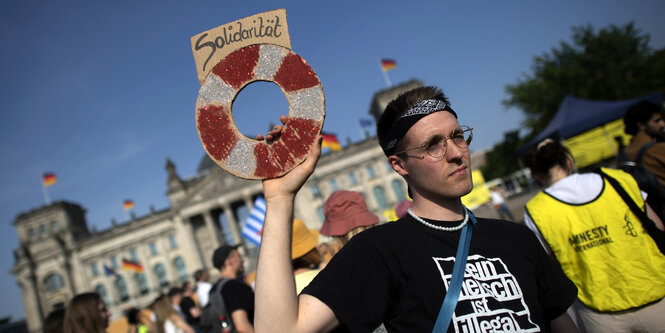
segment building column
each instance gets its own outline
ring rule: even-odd
[[[228,202],[223,205],[223,210],[228,222],[228,224],[234,240],[234,245],[241,243],[241,235],[239,229],[239,225],[236,219],[235,213]]]
[[[388,205],[388,209],[394,208],[399,202],[398,199],[397,195],[394,191],[392,184],[393,178],[389,177],[383,177],[383,182],[382,180],[384,191],[386,195],[386,200]]]
[[[168,245],[165,245],[167,239],[163,238],[158,240],[157,244],[158,248],[158,252],[164,260],[164,264],[167,278],[168,278],[169,282],[178,284],[179,280],[177,275],[173,266],[173,262],[168,254],[170,250]]]
[[[205,224],[208,229],[209,233],[210,234],[213,246],[215,249],[220,246],[220,239],[218,229],[220,228],[215,227],[215,223],[213,218],[209,210],[205,210],[202,214],[204,219]]]
[[[42,328],[42,321],[44,317],[42,313],[41,305],[36,285],[31,276],[26,276],[17,279],[17,283],[21,290],[28,329],[29,332],[41,332]]]
[[[196,240],[191,222],[191,218],[181,218],[180,216],[176,216],[175,218],[177,222],[181,223],[184,227],[185,231],[185,241],[187,242],[186,247],[192,249],[196,249],[196,256],[199,262],[198,267],[205,269],[207,268],[200,245]],[[195,268],[198,265],[194,265]]]
[[[85,290],[89,290],[90,288],[89,284],[89,280],[83,278],[84,274],[88,274],[84,270],[82,263],[81,265],[80,257],[78,252],[73,252],[70,257],[70,268],[74,274],[73,279],[73,285],[74,291],[73,295],[81,293]]]
[[[243,200],[245,203],[246,208],[247,206],[248,214],[253,208],[254,202],[252,200],[250,196],[243,196]]]
[[[144,246],[140,246],[138,250],[138,255],[139,259],[143,258],[144,273],[148,284],[148,289],[152,291],[157,291],[158,294],[161,290],[158,279],[155,275],[154,269],[154,265],[151,267],[151,262],[149,258],[151,257],[149,253],[147,253],[148,249],[148,245],[146,243]]]

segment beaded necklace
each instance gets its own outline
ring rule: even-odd
[[[452,227],[447,227],[435,225],[428,222],[413,213],[410,208],[407,211],[409,215],[419,222],[428,227],[437,230],[446,231],[450,232],[459,230],[461,229],[468,223],[469,219],[469,214],[467,209],[465,207],[465,213],[463,221],[458,226]]]

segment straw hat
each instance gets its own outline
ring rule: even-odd
[[[291,251],[291,258],[294,259],[298,258],[306,254],[310,251],[315,248],[318,243],[319,233],[318,231],[308,229],[305,224],[301,219],[294,219],[293,224],[292,236]]]

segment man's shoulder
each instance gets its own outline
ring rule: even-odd
[[[634,161],[642,148],[642,147],[650,142],[653,142],[653,139],[644,132],[640,132],[634,136],[629,144],[625,148],[625,152],[628,157],[631,161]],[[647,149],[651,151],[651,148]]]
[[[402,233],[410,229],[408,225],[407,217],[406,217],[393,221],[388,222],[375,226],[364,231],[357,236],[363,235],[368,238],[375,239],[381,239],[385,237],[398,236]]]
[[[196,305],[195,304],[194,300],[191,297],[187,296],[185,298],[184,296],[180,303],[180,307],[184,309],[187,309]]]
[[[664,158],[665,156],[665,142],[656,142],[646,151],[645,155],[652,156],[657,156],[660,158]]]
[[[519,233],[529,233],[531,232],[526,226],[521,223],[519,223],[503,220],[491,218],[477,217],[477,226],[478,230],[489,232],[500,232],[508,234]]]

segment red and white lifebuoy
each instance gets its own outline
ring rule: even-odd
[[[218,62],[204,81],[198,96],[196,106],[196,125],[204,149],[214,162],[225,170],[239,177],[249,179],[263,179],[281,176],[302,162],[321,130],[325,115],[325,99],[321,82],[311,67],[299,56],[287,48],[271,44],[255,44],[234,51]],[[232,105],[236,96],[243,87],[254,81],[268,81],[276,83],[282,90],[289,104],[289,120],[285,125],[279,138],[269,144],[264,141],[259,141],[247,138],[239,131],[233,120]]]

